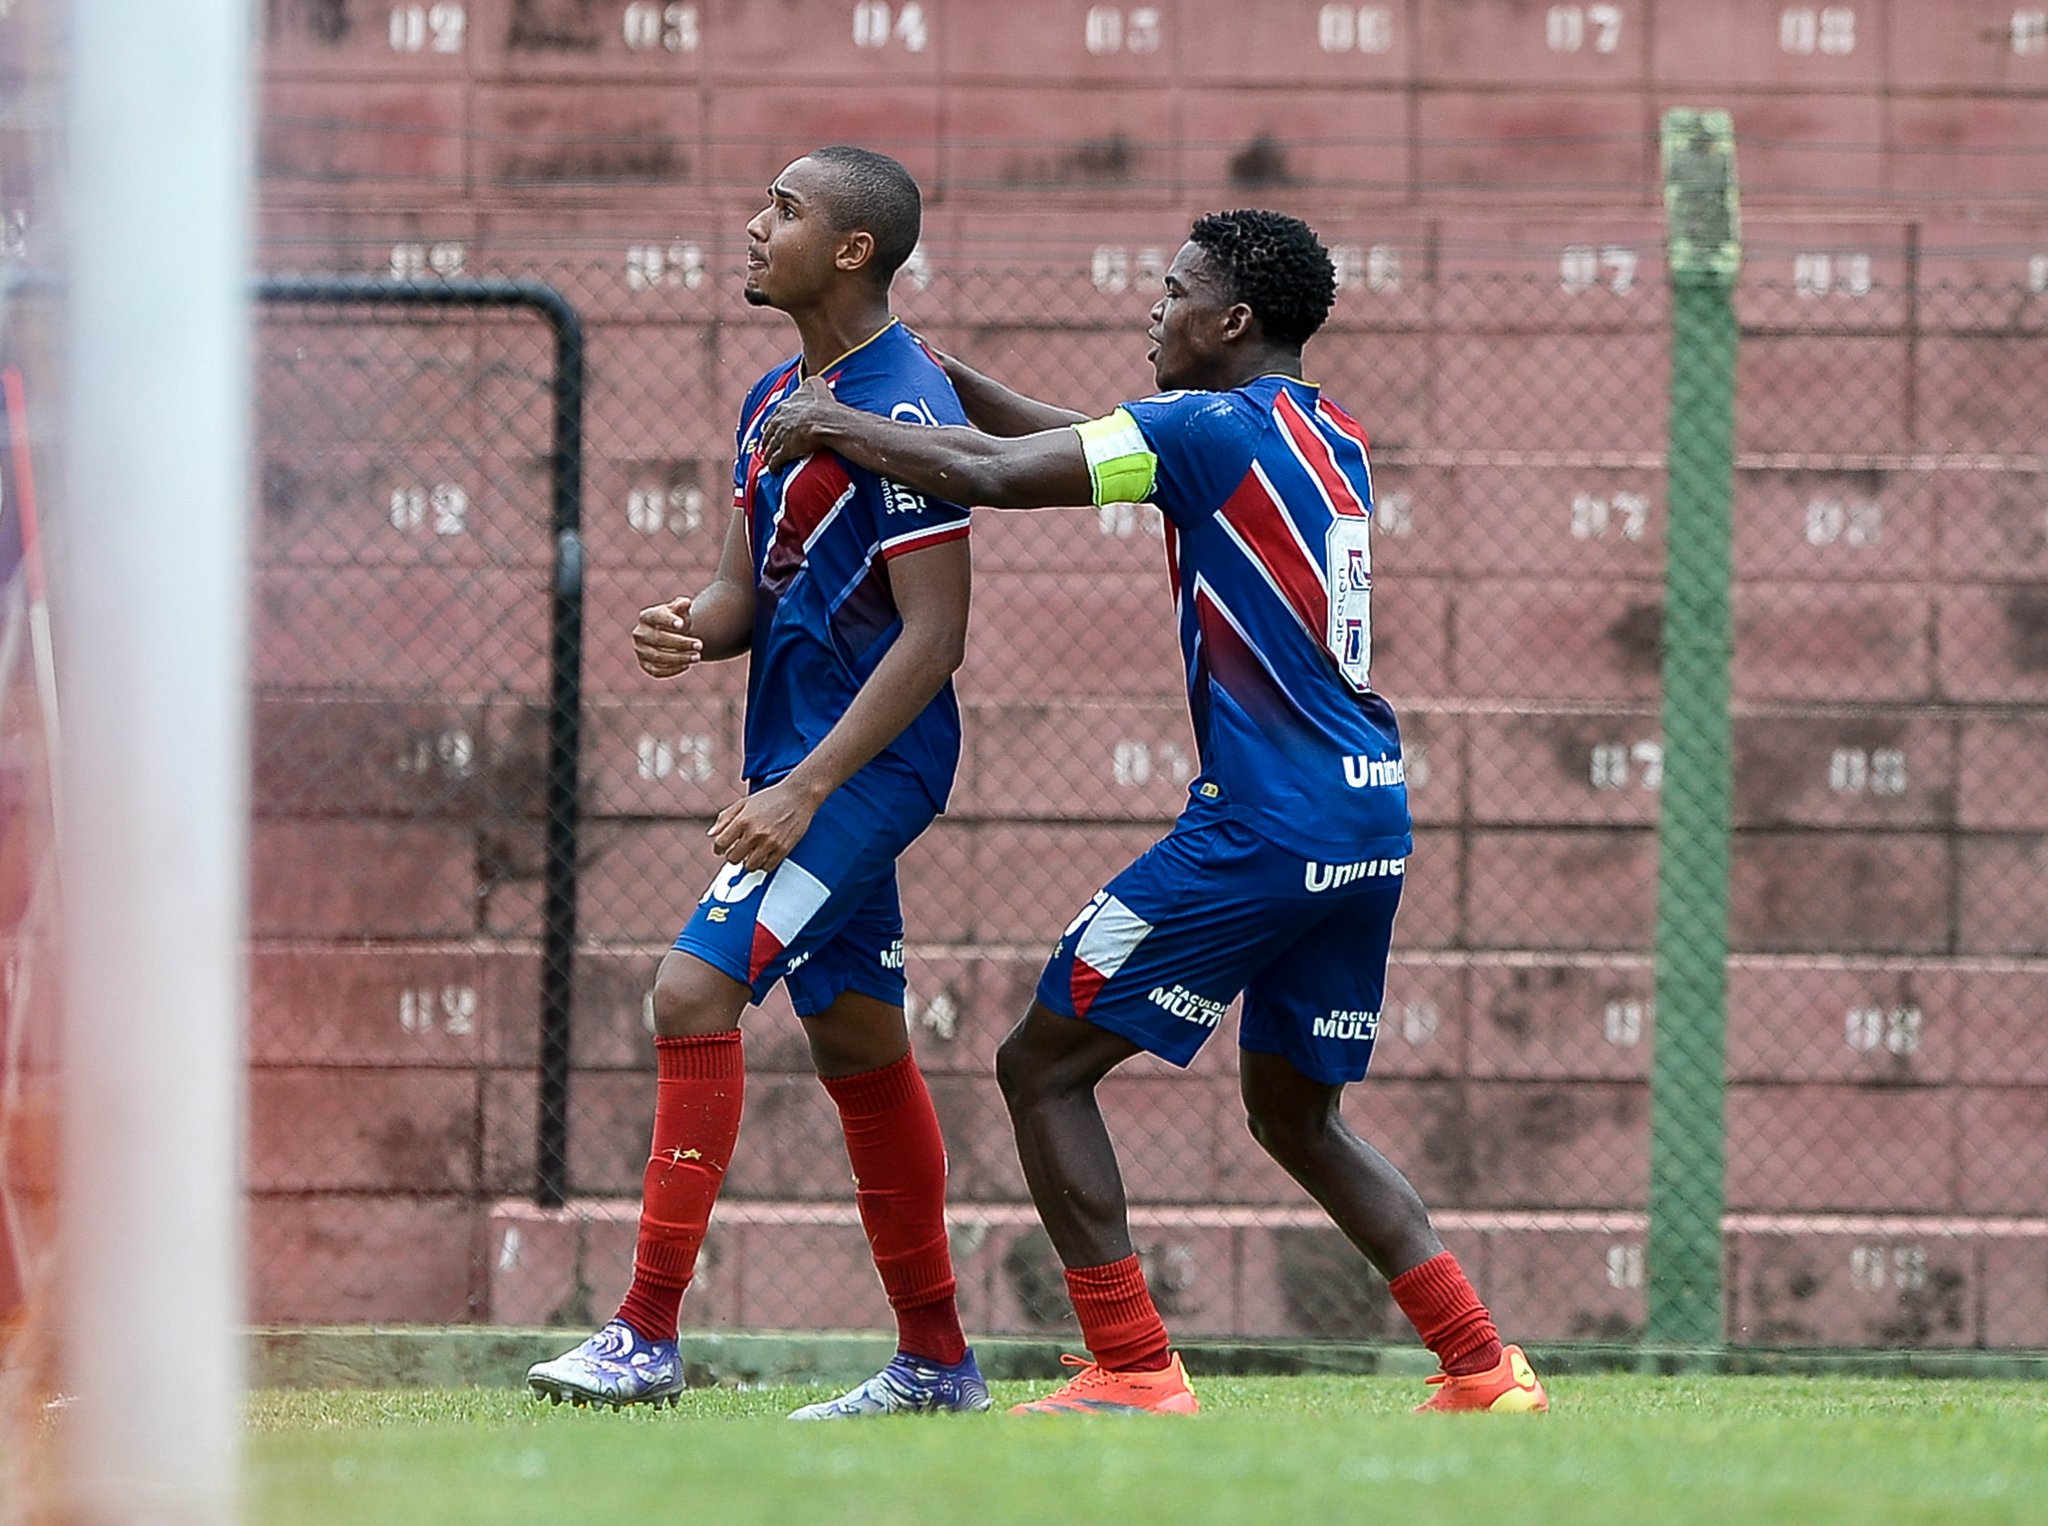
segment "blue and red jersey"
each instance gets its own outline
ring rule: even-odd
[[[755,608],[744,732],[744,775],[755,787],[778,780],[812,751],[838,721],[903,629],[888,575],[893,558],[968,535],[968,509],[922,495],[822,451],[772,472],[761,467],[759,447],[762,424],[803,379],[800,356],[777,366],[751,388],[742,410],[735,455],[735,506],[745,512],[755,583]],[[823,372],[838,401],[887,418],[930,425],[964,424],[967,419],[939,362],[909,330],[894,322]],[[937,809],[943,809],[957,768],[961,734],[958,704],[950,682],[881,754],[910,768]]]
[[[1162,512],[1201,774],[1192,787],[1190,813],[1221,812],[1309,859],[1359,861],[1410,853],[1411,825],[1397,723],[1391,706],[1369,686],[1371,477],[1365,432],[1307,381],[1268,375],[1232,392],[1171,392],[1123,405],[1157,463],[1148,497]]]

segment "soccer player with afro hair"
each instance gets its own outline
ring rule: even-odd
[[[1175,827],[1078,910],[1059,942],[1027,1011],[999,1048],[996,1064],[1030,1191],[1059,1256],[1090,1358],[1062,1388],[1020,1410],[1196,1412],[1198,1405],[1134,1254],[1121,1171],[1095,1093],[1103,1077],[1141,1051],[1185,1066],[1241,994],[1240,1081],[1251,1137],[1313,1197],[1372,1265],[1443,1368],[1425,1410],[1544,1411],[1548,1396],[1519,1347],[1503,1345],[1491,1317],[1402,1172],[1351,1129],[1340,1110],[1346,1086],[1365,1077],[1382,1010],[1389,944],[1413,841],[1396,716],[1369,682],[1372,484],[1365,431],[1304,375],[1302,349],[1327,319],[1336,291],[1330,256],[1306,223],[1273,211],[1241,210],[1199,218],[1168,269],[1147,330],[1159,393],[1093,417],[1026,398],[956,361],[947,365],[974,428],[913,428],[848,408],[816,381],[783,402],[763,435],[771,465],[827,452],[954,502],[1018,508],[1149,501],[1161,510],[1200,769]]]

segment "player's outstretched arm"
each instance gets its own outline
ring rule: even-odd
[[[995,507],[1032,508],[1084,505],[1094,502],[1090,468],[1077,433],[1063,426],[1015,438],[1002,438],[964,427],[933,427],[895,422],[839,404],[821,378],[812,378],[777,406],[763,430],[761,450],[769,469],[827,448],[849,461],[938,498],[957,503]]]
[[[718,661],[742,654],[751,646],[754,592],[743,511],[735,509],[712,583],[693,597],[685,596],[642,610],[632,632],[635,655],[644,672],[659,679],[680,676],[701,661]]]
[[[970,423],[987,434],[1010,438],[1061,428],[1084,422],[1088,416],[1023,395],[952,356],[947,354],[940,358]]]
[[[900,556],[888,563],[890,585],[902,622],[902,630],[842,716],[813,751],[778,783],[748,795],[722,812],[710,830],[713,847],[726,862],[754,870],[772,870],[792,850],[827,797],[896,738],[939,693],[965,656],[971,568],[968,542],[964,537]]]

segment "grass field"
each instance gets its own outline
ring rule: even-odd
[[[822,1388],[692,1390],[675,1410],[605,1413],[549,1408],[518,1392],[490,1389],[262,1393],[252,1401],[252,1521],[264,1523],[487,1523],[676,1520],[735,1526],[740,1523],[1211,1522],[1638,1522],[2048,1522],[2048,1384],[1980,1381],[1593,1375],[1554,1380],[1549,1417],[1416,1417],[1406,1412],[1425,1392],[1414,1379],[1341,1376],[1200,1379],[1204,1415],[1190,1419],[908,1418],[804,1427],[782,1421],[787,1409],[825,1394]],[[998,1408],[1045,1386],[997,1383]]]

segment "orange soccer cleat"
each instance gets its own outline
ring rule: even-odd
[[[1079,1369],[1066,1384],[1043,1398],[1013,1406],[1012,1414],[1119,1413],[1155,1413],[1189,1415],[1199,1412],[1199,1403],[1188,1384],[1180,1356],[1175,1353],[1166,1369],[1155,1371],[1113,1371],[1071,1355],[1062,1355],[1063,1364]]]
[[[1441,1373],[1428,1379],[1429,1384],[1438,1386],[1438,1392],[1416,1409],[1416,1413],[1439,1412],[1541,1413],[1549,1409],[1547,1394],[1520,1346],[1508,1345],[1497,1365],[1483,1372],[1462,1377]]]

